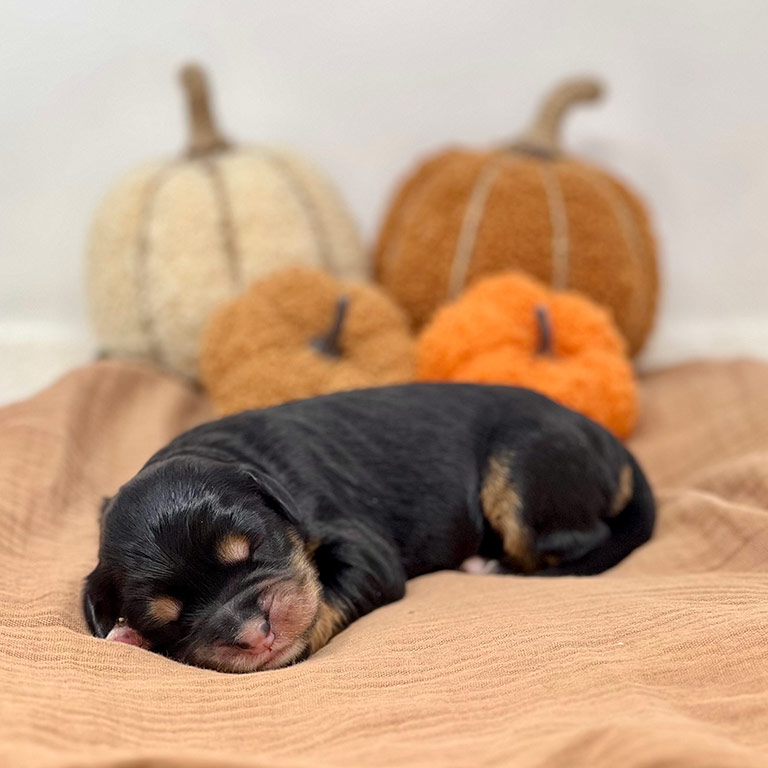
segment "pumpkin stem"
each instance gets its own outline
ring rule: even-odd
[[[180,77],[185,94],[190,134],[189,142],[186,154],[189,158],[194,158],[228,149],[232,144],[220,133],[213,115],[207,80],[204,70],[198,64],[188,64],[181,69]]]
[[[318,352],[329,357],[341,357],[342,353],[340,345],[340,339],[342,328],[346,318],[349,304],[349,299],[345,294],[336,301],[335,314],[331,326],[327,332],[315,338],[310,342],[312,347]]]
[[[561,153],[559,138],[560,128],[565,114],[574,104],[599,100],[603,94],[603,85],[594,78],[584,77],[565,81],[553,89],[546,97],[540,107],[533,122],[527,130],[511,145],[511,149],[536,155],[551,159],[558,157]]]
[[[545,305],[539,304],[535,308],[535,315],[538,328],[538,345],[536,353],[540,355],[553,355],[553,336],[551,318],[549,310]]]

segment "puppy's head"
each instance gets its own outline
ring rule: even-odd
[[[183,662],[230,672],[246,672],[283,666],[302,657],[308,648],[309,634],[318,614],[321,591],[315,568],[306,554],[303,540],[291,511],[292,503],[285,491],[266,476],[261,477],[230,464],[205,462],[192,459],[171,459],[145,468],[105,504],[98,565],[86,580],[83,603],[87,621],[94,635],[145,646]]]

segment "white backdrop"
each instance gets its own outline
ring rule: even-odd
[[[394,183],[421,153],[448,143],[487,144],[507,138],[525,123],[543,91],[562,75],[593,72],[607,81],[610,96],[601,106],[581,109],[567,125],[567,142],[572,149],[616,171],[642,192],[653,212],[662,250],[663,288],[662,315],[644,364],[653,365],[706,354],[768,354],[768,71],[768,3],[763,0],[442,0],[152,0],[5,0],[0,23],[0,399],[22,394],[90,352],[82,288],[83,243],[92,210],[106,187],[135,162],[179,151],[186,136],[175,69],[190,57],[206,64],[213,74],[221,123],[233,139],[284,143],[312,157],[336,180],[371,241]]]

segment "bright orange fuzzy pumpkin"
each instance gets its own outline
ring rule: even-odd
[[[422,333],[418,348],[417,377],[422,380],[444,380],[524,386],[542,393],[567,406],[588,416],[623,438],[628,436],[635,424],[638,410],[636,385],[631,365],[626,356],[624,342],[607,312],[576,292],[555,292],[533,279],[518,273],[509,273],[480,280],[468,289],[458,301],[441,309]]]
[[[486,276],[514,269],[524,271],[558,289],[576,289],[611,311],[632,355],[638,352],[650,332],[655,315],[658,283],[655,247],[647,214],[637,196],[604,170],[566,155],[559,143],[561,121],[572,105],[600,98],[600,84],[587,78],[563,83],[548,96],[531,128],[514,143],[485,150],[458,148],[442,151],[419,166],[396,194],[380,234],[375,256],[377,279],[407,310],[415,328],[422,328],[438,307],[457,298],[465,287]]]

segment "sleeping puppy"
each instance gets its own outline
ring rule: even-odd
[[[510,387],[452,384],[413,384],[335,394],[244,413],[200,426],[178,437],[158,453],[104,505],[98,566],[86,579],[83,604],[92,634],[145,647],[186,663],[235,673],[282,667],[307,657],[357,618],[403,596],[406,580],[427,572],[464,567],[468,570],[546,575],[595,574],[613,566],[650,537],[655,515],[652,493],[636,461],[618,441],[597,424],[531,391]]]

